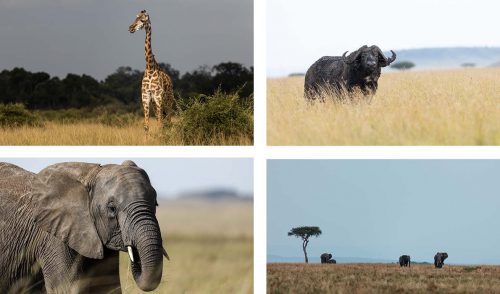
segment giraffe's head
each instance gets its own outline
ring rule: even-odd
[[[150,25],[150,21],[149,16],[146,11],[147,10],[143,10],[138,14],[137,15],[135,20],[129,27],[129,32],[132,33],[133,33],[145,27],[147,27]]]

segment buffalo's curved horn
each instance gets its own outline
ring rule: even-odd
[[[360,56],[362,52],[366,50],[368,47],[369,46],[365,45],[361,47],[356,51],[352,53],[347,57],[349,59],[345,62],[349,63],[352,63]]]
[[[386,58],[384,54],[378,46],[373,46],[371,47],[378,51],[377,52],[379,56],[380,64],[380,66],[384,67],[389,65],[396,59],[396,55],[394,51],[392,50],[391,49],[392,55],[390,58]]]
[[[345,51],[342,56],[342,58],[346,59],[344,58],[346,58],[346,53],[347,55],[348,51]]]
[[[346,60],[345,62],[351,64],[349,63],[353,63],[361,53],[361,51],[359,50],[357,51],[356,51],[352,53],[348,56],[347,55]]]
[[[390,50],[392,54],[393,55],[389,58],[387,58],[387,62],[386,64],[387,66],[391,64],[394,60],[395,62],[396,57],[396,53],[392,50]]]

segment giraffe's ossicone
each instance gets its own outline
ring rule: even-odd
[[[144,28],[146,32],[145,45],[145,50],[146,66],[142,83],[142,102],[144,113],[144,128],[146,132],[149,130],[149,107],[152,101],[154,104],[156,117],[161,127],[163,118],[167,118],[169,122],[172,116],[174,98],[172,81],[166,72],[162,70],[156,61],[152,52],[151,39],[151,24],[150,17],[143,9],[136,17],[135,21],[129,26],[129,32],[132,33]]]

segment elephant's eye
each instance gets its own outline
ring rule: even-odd
[[[115,217],[116,215],[116,207],[113,203],[109,203],[107,207],[108,211],[109,218],[110,217]]]

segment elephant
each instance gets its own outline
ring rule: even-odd
[[[320,257],[322,265],[323,264],[325,263],[336,264],[336,260],[334,259],[332,259],[332,254],[328,253],[322,253]]]
[[[403,255],[399,257],[399,261],[400,267],[410,267],[411,265],[411,259],[409,255]]]
[[[448,254],[445,252],[438,252],[434,257],[434,262],[435,268],[442,268],[442,267],[444,264],[444,260],[448,258]]]
[[[163,246],[162,238],[156,215],[156,193],[145,171],[131,161],[125,161],[120,165],[113,164],[105,165],[76,162],[59,163],[47,167],[36,174],[9,163],[0,163],[0,269],[0,288],[4,293],[33,292],[64,293],[121,293],[119,273],[119,251],[128,252],[132,275],[138,287],[144,291],[155,290],[162,279],[163,257],[170,258]]]

